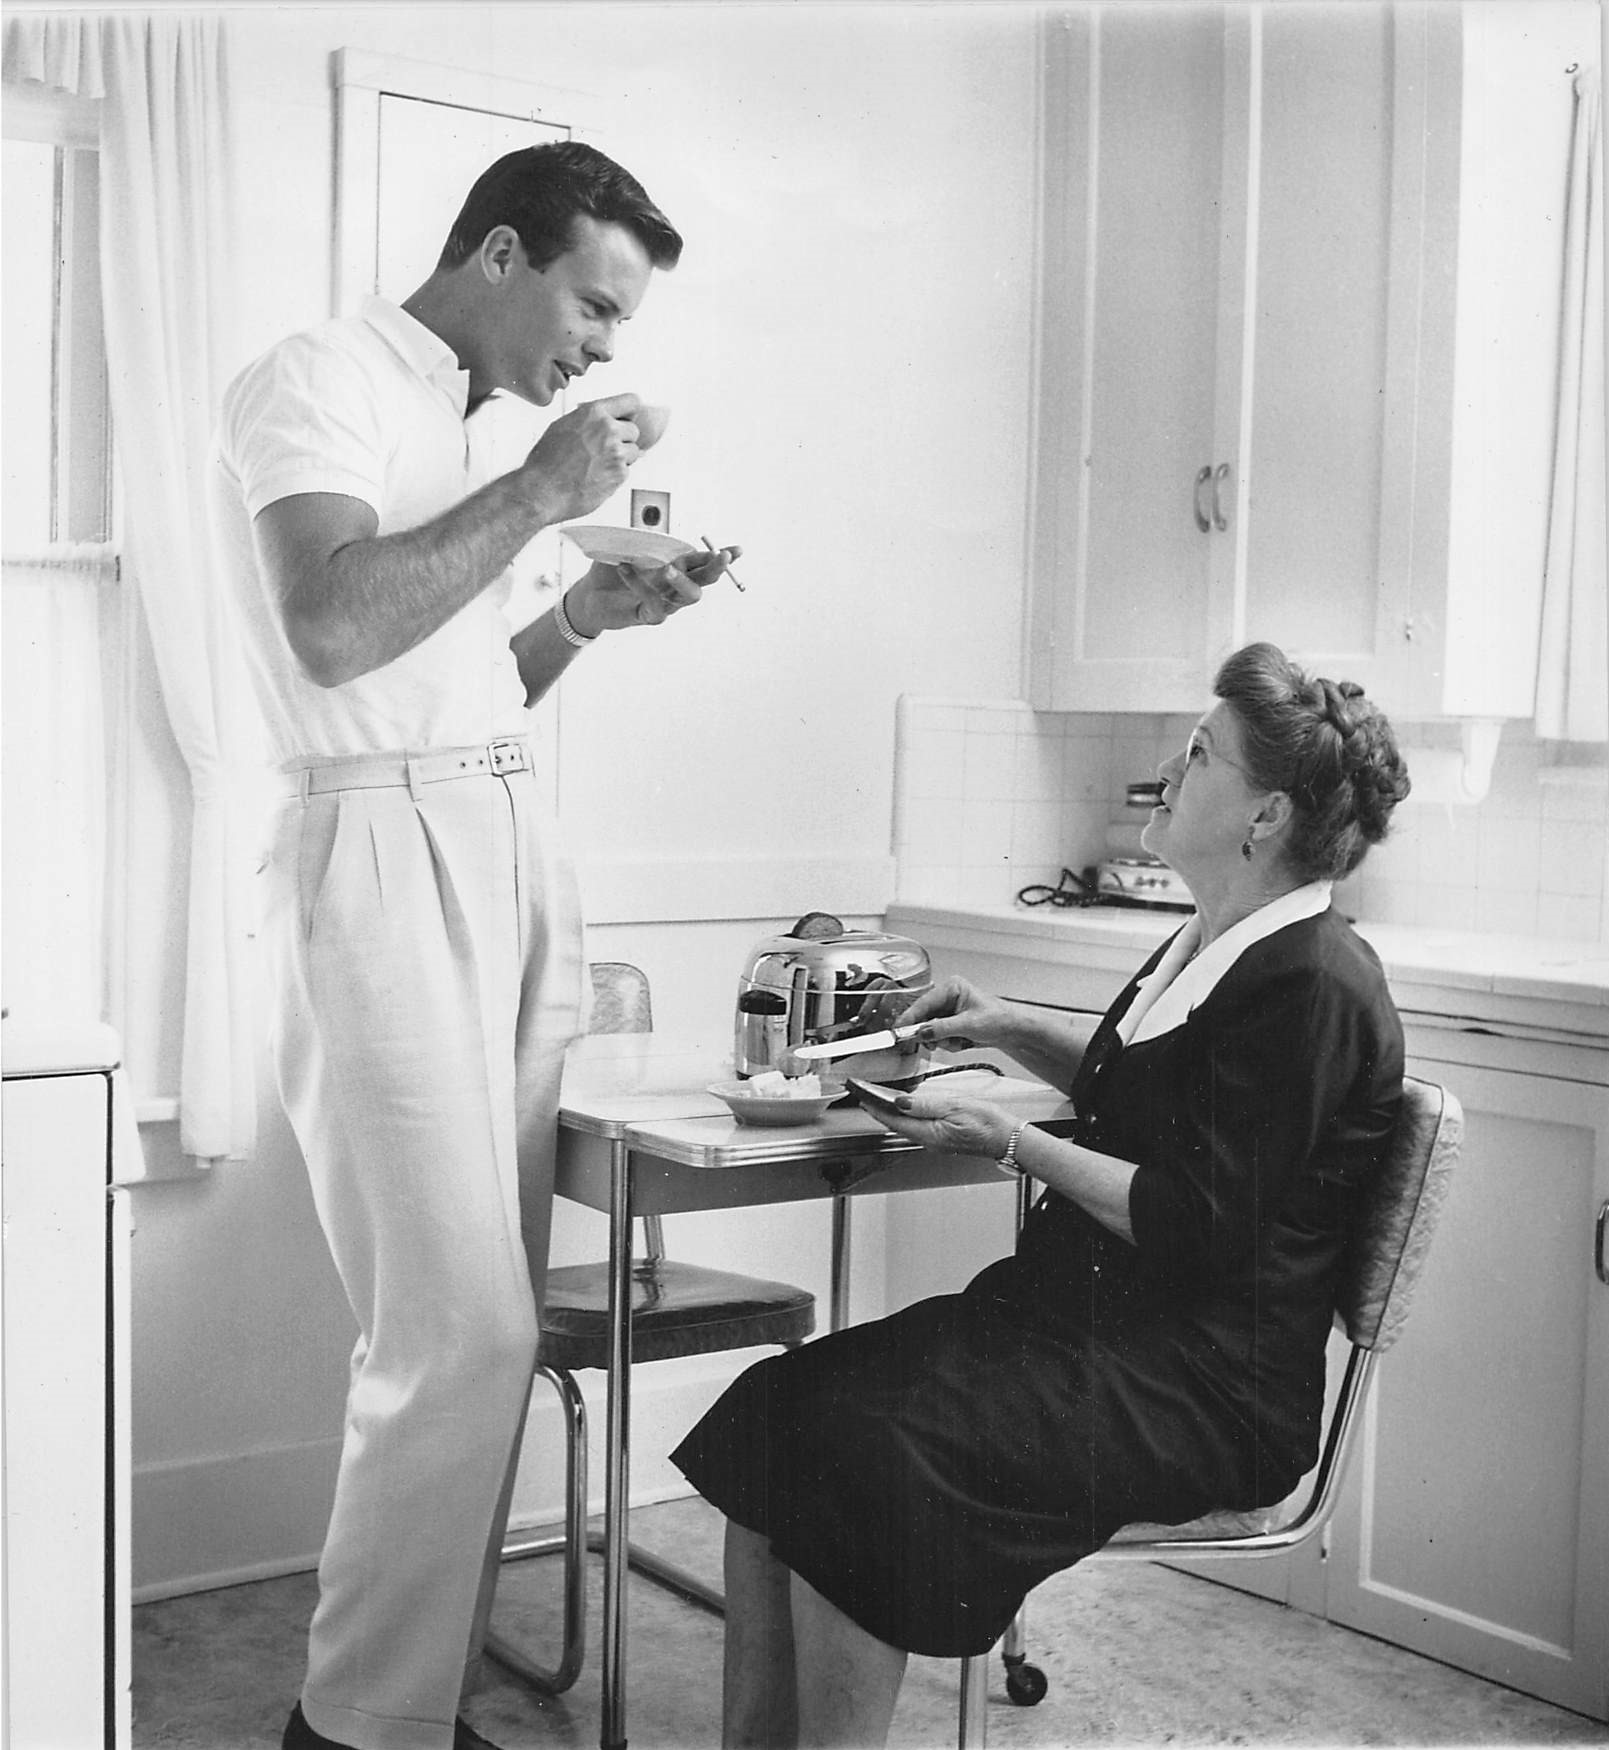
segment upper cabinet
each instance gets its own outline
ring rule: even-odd
[[[1035,706],[1062,710],[1197,711],[1219,659],[1249,638],[1270,638],[1321,672],[1358,679],[1399,715],[1530,716],[1533,701],[1554,398],[1572,61],[1595,53],[1597,8],[1589,3],[1268,4],[1097,7],[1046,17],[1043,36],[1042,239],[1027,691]]]

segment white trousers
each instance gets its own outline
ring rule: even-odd
[[[573,879],[527,772],[390,788],[338,789],[288,801],[278,822],[267,920],[277,975],[276,1059],[283,1102],[306,1160],[318,1213],[358,1324],[336,1496],[320,1567],[302,1708],[317,1732],[362,1750],[445,1750],[490,1598],[538,1340],[538,1295],[547,1260],[558,1091],[564,1052],[579,1023],[582,935]]]

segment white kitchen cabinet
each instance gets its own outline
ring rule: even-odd
[[[1597,1213],[1609,1203],[1609,1051],[1409,1023],[1409,1072],[1447,1085],[1465,1108],[1465,1134],[1460,1160],[1404,1334],[1382,1361],[1333,1519],[1320,1544],[1258,1562],[1196,1559],[1190,1570],[1300,1608],[1600,1720],[1609,1718],[1609,1290],[1596,1271]]]
[[[1321,671],[1356,678],[1398,715],[1530,715],[1533,697],[1561,263],[1559,240],[1571,95],[1566,63],[1593,54],[1598,16],[1592,4],[1273,4],[1097,8],[1049,17],[1044,28],[1042,253],[1026,695],[1044,710],[1197,711],[1219,659],[1250,638],[1270,638]]]
[[[1449,1086],[1464,1106],[1466,1130],[1461,1157],[1404,1336],[1385,1358],[1329,1540],[1323,1609],[1329,1618],[1603,1720],[1609,1718],[1609,1287],[1595,1269],[1595,1218],[1609,1200],[1609,1052],[1556,1042],[1532,1042],[1409,1024],[1410,1070]]]

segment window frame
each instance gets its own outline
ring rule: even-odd
[[[52,402],[52,536],[43,547],[8,547],[0,537],[0,575],[60,574],[64,582],[85,581],[96,587],[98,639],[88,670],[99,677],[102,706],[102,760],[93,778],[101,812],[100,867],[91,873],[99,896],[102,1017],[125,1036],[130,939],[129,896],[125,873],[134,817],[129,801],[130,754],[136,715],[129,651],[137,634],[133,593],[120,588],[122,506],[114,440],[101,287],[100,210],[101,102],[39,84],[6,82],[0,89],[0,136],[52,146],[57,152],[57,261]]]
[[[43,549],[0,548],[0,558],[37,564],[75,564],[87,559],[117,569],[117,500],[100,276],[100,104],[96,101],[41,87],[8,83],[4,88],[3,138],[52,146],[56,157],[55,218],[55,320],[53,326],[49,537]]]

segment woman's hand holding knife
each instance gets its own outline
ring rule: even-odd
[[[932,1090],[897,1094],[894,1109],[862,1102],[888,1128],[910,1140],[948,1152],[999,1158],[1018,1122],[1006,1109],[986,1101],[953,1097],[935,1086]],[[962,978],[949,978],[916,998],[899,1016],[900,1029],[920,1025],[919,1041],[925,1045],[947,1044],[962,1049],[999,1044],[1009,1026],[1010,1004],[983,995]]]

